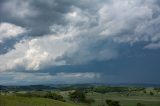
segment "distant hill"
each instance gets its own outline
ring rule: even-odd
[[[26,86],[0,86],[0,90],[26,90],[24,91],[31,90],[46,90],[55,89],[57,88],[47,85],[49,86],[43,85],[30,85]]]
[[[144,83],[121,83],[117,84],[106,84],[104,85],[117,86],[128,86],[141,87],[160,87],[160,84],[156,84]]]
[[[7,88],[5,86],[1,86],[0,84],[0,90]]]
[[[147,83],[141,84],[135,84],[137,83],[129,84],[124,83],[126,84],[121,83],[119,84],[115,84],[99,83],[88,83],[86,84],[56,84],[40,85],[34,85],[18,86],[19,85],[15,86],[4,86],[0,85],[0,90],[26,90],[24,91],[31,90],[48,90],[53,89],[51,90],[56,89],[61,89],[66,88],[64,89],[68,88],[66,89],[73,88],[83,88],[95,86],[125,86],[140,87],[153,87],[157,88],[155,87],[160,87],[160,84],[145,84]]]

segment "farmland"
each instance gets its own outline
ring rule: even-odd
[[[0,102],[0,106],[109,106],[106,101],[108,100],[111,101],[115,101],[117,102],[119,106],[138,106],[138,103],[143,106],[160,106],[160,95],[159,88],[150,88],[130,87],[118,87],[98,86],[90,86],[88,87],[84,86],[79,87],[79,86],[68,86],[66,87],[61,87],[54,89],[51,88],[47,90],[48,89],[35,90],[37,89],[21,90],[15,90],[17,91],[11,89],[7,90],[6,89],[1,90]],[[80,94],[84,93],[83,96],[78,94],[78,92],[71,100],[71,94],[75,92],[76,91],[80,91]],[[81,98],[77,96],[81,96]]]

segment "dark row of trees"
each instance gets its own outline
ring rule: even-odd
[[[94,93],[95,92],[102,93],[115,92],[123,92],[128,91],[128,88],[126,87],[109,87],[103,86],[100,86],[93,88]]]
[[[62,98],[64,97],[60,95],[55,93],[48,93],[43,97],[47,98],[57,100],[65,102],[64,98]]]
[[[65,102],[64,98],[62,98],[64,97],[56,93],[48,92],[47,93],[42,95],[37,93],[29,92],[28,93],[22,94],[17,93],[16,95],[18,96],[29,97],[38,97],[45,98],[52,99],[60,101]]]
[[[142,87],[134,87],[136,88],[132,87],[118,87],[104,86],[98,86],[93,88],[92,87],[92,91],[100,93],[104,93],[113,92],[127,92],[138,91],[142,91],[146,89]]]

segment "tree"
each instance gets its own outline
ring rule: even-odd
[[[75,102],[85,102],[86,98],[86,97],[85,93],[81,90],[77,90],[69,94],[70,99]]]
[[[150,95],[153,96],[155,94],[152,92],[150,92]]]
[[[110,106],[112,104],[112,100],[106,100],[106,104]]]
[[[145,105],[141,103],[137,103],[137,106],[145,106]]]

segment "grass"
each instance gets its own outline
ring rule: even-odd
[[[25,97],[9,96],[0,96],[0,106],[77,106],[74,104],[68,103],[54,100],[50,99],[42,98],[31,98]]]
[[[137,103],[141,103],[145,105],[146,106],[160,106],[160,95],[156,95],[152,96],[147,94],[144,94],[140,92],[135,92],[133,93],[132,91],[131,95],[127,96],[127,93],[110,93],[102,94],[94,92],[90,93],[88,93],[87,96],[87,98],[91,98],[95,99],[95,103],[94,103],[90,106],[100,106],[104,105],[107,106],[105,102],[105,100],[109,99],[119,101],[121,105],[122,106],[136,106]],[[68,95],[68,92],[66,91],[61,92],[59,93],[64,96],[67,102],[70,102],[67,95]],[[84,106],[88,106],[85,104],[81,104],[83,103],[77,105]]]
[[[120,102],[121,106],[136,106],[137,103],[141,103],[145,105],[146,106],[160,106],[160,96],[159,94],[149,95],[150,89],[147,90],[148,93],[144,94],[143,92],[131,92],[128,96],[128,93],[108,93],[104,94],[93,92],[91,92],[87,93],[87,98],[91,98],[95,99],[95,103],[94,103],[89,106],[100,106],[104,105],[107,106],[105,102],[105,100],[109,99],[111,100],[115,100]],[[23,97],[19,97],[11,95],[5,96],[0,96],[0,106],[87,106],[87,104],[81,103],[76,103],[76,104],[71,101],[70,102],[69,95],[68,97],[69,92],[73,92],[71,91],[57,91],[57,93],[61,94],[64,98],[66,101],[67,102],[63,102],[51,99],[42,98],[38,98],[32,97],[33,98]]]
[[[98,106],[98,104],[105,104],[105,100],[108,99],[112,100],[116,100],[120,102],[121,106],[136,106],[137,103],[141,103],[146,105],[144,106],[160,106],[160,96],[140,95],[138,95],[134,94],[137,96],[126,96],[126,94],[120,93],[113,93],[103,94],[92,92],[94,93],[88,93],[88,97],[91,98],[93,98],[97,101],[93,104],[91,105],[94,106]]]

